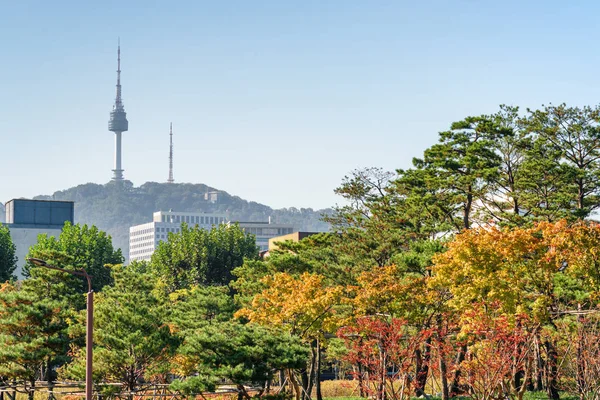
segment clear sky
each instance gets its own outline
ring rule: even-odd
[[[121,38],[123,95],[130,131],[123,134],[123,174],[137,186],[147,181],[165,182],[168,176],[168,123],[173,121],[175,149],[175,182],[203,183],[275,207],[329,207],[338,201],[332,190],[354,168],[377,166],[390,170],[409,167],[412,159],[437,140],[437,132],[468,115],[494,112],[501,103],[532,107],[548,103],[597,104],[600,98],[599,4],[593,1],[518,1],[286,0],[94,1],[0,0],[0,139],[1,150],[0,201],[49,193],[87,182],[106,183],[112,175],[114,136],[106,127],[114,99],[117,37]]]

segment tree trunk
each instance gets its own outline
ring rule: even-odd
[[[362,398],[366,397],[366,394],[364,388],[363,369],[361,364],[359,362],[357,366],[358,372],[359,392],[360,397]]]
[[[244,399],[248,400],[251,398],[250,396],[243,385],[241,384],[237,384],[238,394],[238,400],[240,400]]]
[[[583,400],[585,397],[586,382],[585,379],[585,362],[583,358],[584,346],[584,337],[583,316],[579,313],[578,318],[578,331],[577,354],[577,384],[580,397]],[[582,305],[578,304],[578,311],[581,311],[581,306]]]
[[[467,195],[467,201],[465,205],[463,219],[463,226],[466,230],[470,228],[470,214],[472,206],[473,199],[473,195],[470,192],[472,189],[470,185],[468,188],[469,193]]]
[[[289,369],[287,370],[288,376],[288,378],[289,382],[295,393],[295,398],[296,400],[300,400],[302,395],[301,389],[296,380],[293,370]]]
[[[30,385],[28,392],[28,400],[34,400],[35,390],[35,381],[36,383],[35,377],[31,378],[29,383]]]
[[[17,392],[16,390],[17,384],[16,380],[13,380],[12,383],[12,391],[11,400],[16,400]]]
[[[379,343],[380,363],[381,371],[380,375],[380,379],[378,387],[377,400],[386,400],[386,386],[387,370],[386,366],[387,362],[385,351],[383,351],[383,346]]]
[[[447,376],[447,367],[443,352],[441,348],[441,342],[440,344],[438,352],[439,364],[440,378],[442,394],[442,400],[448,400],[450,396],[449,391]]]
[[[532,361],[531,357],[527,357],[525,361],[525,365],[523,373],[524,380],[517,392],[516,390],[517,396],[517,400],[522,400],[525,392],[528,388],[528,382],[531,382],[531,375],[530,377],[531,371]]]
[[[319,339],[317,339],[317,348],[316,371],[315,378],[316,394],[317,400],[323,400],[321,389],[321,343]]]
[[[548,385],[547,390],[547,394],[549,399],[554,400],[559,400],[558,381],[558,356],[555,344],[548,340],[545,342],[547,354]]]
[[[425,395],[425,387],[428,377],[430,358],[431,360],[431,338],[426,338],[424,350],[418,349],[415,352],[415,367],[416,371],[415,388],[415,395],[418,397]]]
[[[578,208],[579,210],[583,210],[585,205],[585,193],[583,179],[579,178],[581,179],[577,179],[578,191]]]
[[[300,371],[301,377],[301,390],[302,388],[301,395],[301,400],[306,400],[307,398],[307,391],[306,391],[309,385],[309,376],[308,372],[305,367]]]
[[[48,359],[46,365],[46,375],[45,380],[47,381],[48,387],[48,400],[54,400],[55,396],[54,395],[53,389],[54,383],[53,379],[54,379],[52,372],[50,359]]]
[[[136,386],[135,377],[134,367],[132,366],[130,369],[127,384],[129,394],[128,392],[127,398],[130,400],[134,400],[134,391]]]
[[[311,354],[309,371],[308,376],[307,384],[304,389],[305,389],[305,398],[310,399],[312,398],[312,392],[314,385],[316,373],[317,351],[317,341],[312,339],[311,344]]]
[[[450,395],[453,396],[459,395],[462,391],[460,387],[460,379],[461,375],[460,364],[464,361],[467,350],[467,345],[461,345],[458,351],[456,358],[455,365],[456,371],[455,371],[451,387],[450,388]]]
[[[536,332],[534,339],[535,366],[535,380],[534,391],[544,391],[543,376],[544,368],[545,368],[544,364],[544,360],[542,358],[540,344],[540,338],[538,333]]]
[[[520,367],[519,362],[523,362],[525,360],[520,360],[516,359],[523,349],[523,343],[517,343],[515,349],[515,356],[512,361],[513,365],[512,367],[513,375],[513,380],[512,385],[514,389],[517,393],[521,391],[521,387],[526,384],[526,380],[527,378],[524,370],[522,364]],[[517,324],[517,328],[521,328],[519,321]],[[525,381],[522,380],[525,378]]]
[[[286,387],[285,384],[286,380],[285,379],[285,374],[284,370],[280,370],[279,373],[279,380],[280,392],[282,392],[284,391]]]

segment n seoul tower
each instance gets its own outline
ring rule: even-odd
[[[121,163],[121,140],[122,132],[128,131],[128,122],[121,95],[121,89],[120,76],[121,72],[120,65],[120,43],[119,43],[117,52],[118,58],[116,93],[115,103],[111,112],[110,113],[110,118],[108,124],[108,130],[115,133],[115,145],[114,166],[112,180],[115,181],[123,181],[123,171]]]

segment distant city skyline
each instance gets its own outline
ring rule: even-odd
[[[330,207],[340,200],[332,191],[352,169],[375,166],[390,170],[410,167],[412,158],[437,141],[437,133],[448,128],[451,122],[472,115],[495,112],[502,103],[535,108],[545,104],[594,105],[600,103],[599,55],[592,50],[599,33],[595,19],[600,6],[592,1],[475,2],[468,0],[419,2],[342,0],[290,2],[270,0],[216,2],[208,1],[106,1],[98,4],[72,1],[25,1],[0,3],[4,23],[0,24],[0,44],[2,48],[0,114],[2,165],[0,201],[50,193],[88,182],[107,184],[113,167],[114,134],[107,130],[107,118],[115,99],[117,39],[121,41],[123,98],[130,129],[123,137],[123,167],[126,179],[138,186],[148,181],[166,182],[169,171],[169,124],[176,126],[174,161],[175,183],[202,183],[237,196],[274,207]]]

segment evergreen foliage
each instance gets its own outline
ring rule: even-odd
[[[11,238],[9,230],[6,226],[0,225],[0,282],[8,281],[14,278],[13,272],[15,271],[17,264],[17,258],[15,254],[16,248]]]
[[[265,381],[272,379],[275,372],[280,369],[301,367],[305,364],[307,352],[298,339],[288,335],[270,332],[259,326],[245,325],[237,321],[232,320],[234,305],[226,287],[197,287],[181,290],[170,295],[170,299],[173,303],[170,324],[175,335],[181,343],[177,351],[175,373],[188,378],[173,381],[172,388],[188,394],[212,390],[219,379],[231,380],[248,397],[243,385],[263,385]]]
[[[164,373],[170,352],[174,343],[164,319],[165,311],[163,303],[153,290],[155,281],[151,275],[142,273],[120,266],[111,267],[114,284],[105,288],[101,293],[96,294],[94,310],[94,377],[99,381],[120,382],[130,392],[134,391],[142,379],[150,380],[154,374]],[[75,361],[66,367],[65,372],[67,376],[82,380],[85,376],[85,347],[80,347],[75,354]],[[83,334],[85,327],[85,312],[82,310],[77,324],[72,327],[71,334],[76,336]]]
[[[65,351],[67,341],[66,332],[67,326],[66,319],[68,307],[64,299],[56,300],[51,297],[46,297],[42,294],[27,287],[22,288],[6,282],[0,288],[0,375],[8,379],[25,382],[30,388],[34,388],[40,370],[45,369],[47,375],[51,368],[59,362]],[[33,400],[33,392],[29,391],[29,398]],[[52,378],[48,374],[45,378]]]

